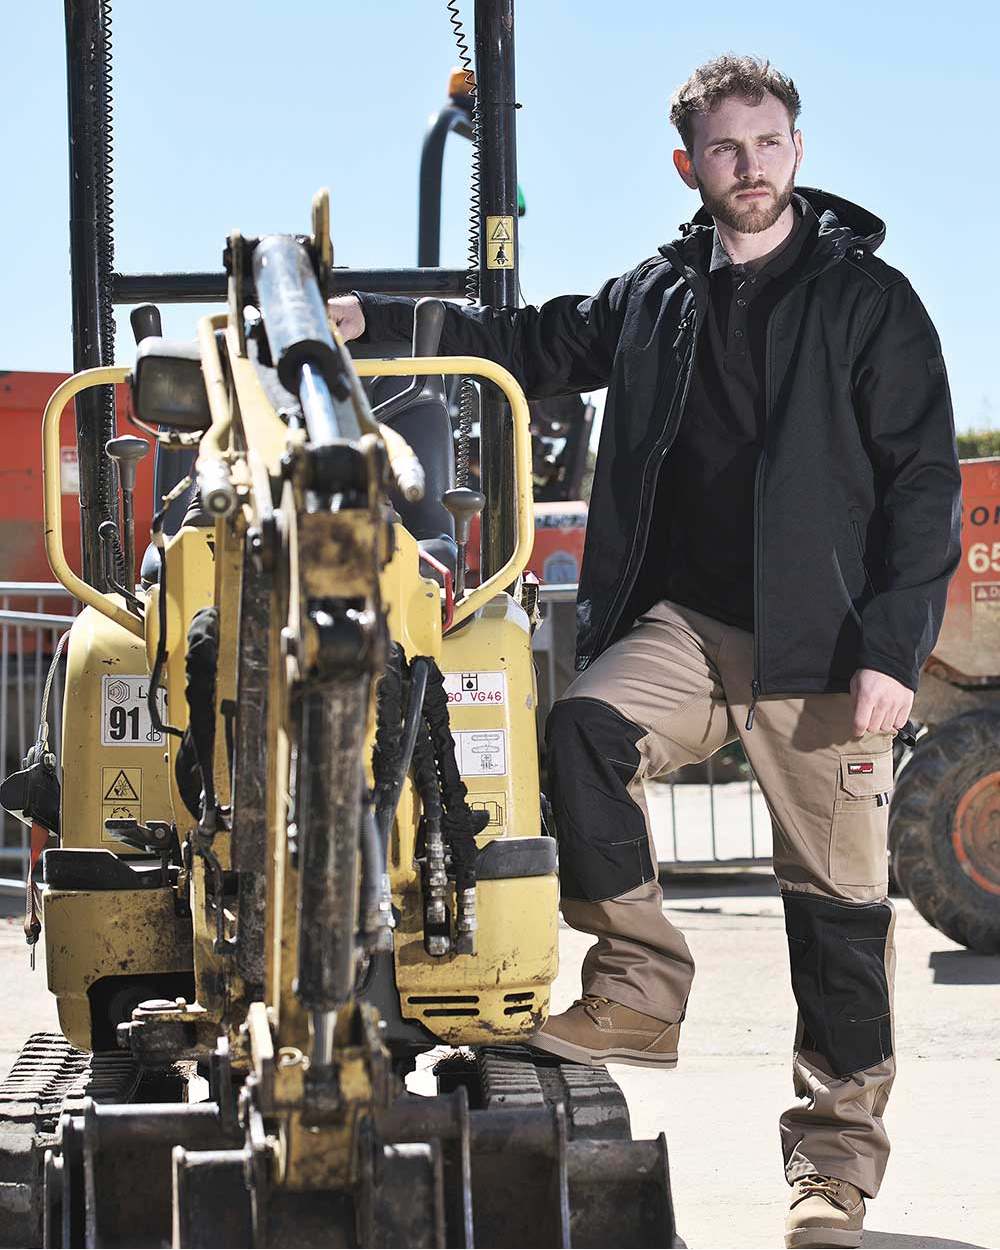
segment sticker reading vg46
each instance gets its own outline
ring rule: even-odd
[[[444,685],[449,706],[501,705],[506,702],[506,674],[502,671],[475,671],[471,672],[449,672],[444,674]]]
[[[163,746],[164,736],[153,727],[148,708],[149,679],[144,676],[119,675],[110,674],[102,676],[102,746]],[[158,706],[161,722],[165,715],[165,692],[161,689],[158,693]]]

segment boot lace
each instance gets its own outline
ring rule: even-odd
[[[801,1197],[820,1196],[838,1205],[842,1200],[842,1195],[840,1189],[841,1182],[836,1178],[824,1176],[819,1174],[811,1174],[799,1179],[798,1186]]]
[[[591,1018],[595,1018],[602,1007],[610,1007],[613,1001],[603,996],[588,994],[584,994],[571,1005],[574,1007],[580,1006]]]

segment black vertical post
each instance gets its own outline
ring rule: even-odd
[[[113,261],[111,218],[111,128],[110,25],[108,0],[65,0],[68,107],[70,198],[70,248],[74,371],[114,363],[114,325],[111,284]],[[100,589],[106,589],[98,532],[101,521],[110,515],[114,478],[103,444],[115,434],[113,387],[104,387],[86,392],[76,399],[82,543],[82,576]]]
[[[480,302],[497,307],[518,304],[517,185],[515,125],[514,15],[512,0],[475,0],[475,58],[481,158]],[[482,575],[484,579],[499,569],[514,549],[516,538],[513,439],[508,406],[495,389],[484,385],[480,413],[480,474],[487,505],[482,518]]]
[[[417,266],[422,267],[437,267],[440,263],[440,238],[442,209],[441,194],[443,159],[447,137],[453,130],[471,138],[469,126],[469,110],[460,105],[450,104],[440,110],[427,131],[422,148],[419,177]]]

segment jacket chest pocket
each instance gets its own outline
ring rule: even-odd
[[[889,744],[871,752],[852,751],[841,754],[831,833],[830,858],[830,877],[837,885],[847,887],[887,887],[888,864],[887,855],[887,818],[893,783],[893,765],[891,735],[878,735]]]

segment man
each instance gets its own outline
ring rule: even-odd
[[[779,1122],[786,1176],[793,1189],[786,1245],[860,1245],[865,1197],[877,1194],[889,1151],[882,1116],[894,1075],[891,1009],[893,911],[887,899],[886,829],[894,733],[906,723],[922,664],[937,639],[950,575],[959,561],[959,475],[945,369],[935,331],[906,278],[874,256],[886,229],[874,215],[831,194],[793,186],[802,155],[798,93],[790,79],[756,59],[724,56],[699,68],[675,94],[670,115],[684,141],[673,163],[704,204],[681,238],[589,298],[563,296],[535,309],[452,309],[446,319],[442,351],[491,357],[509,368],[532,398],[609,385],[579,592],[577,678],[551,713],[547,729],[566,921],[598,938],[583,962],[583,998],[537,1033],[535,1046],[576,1061],[673,1067],[694,967],[684,937],[665,919],[642,784],[740,739],[770,809],[799,1021],[793,1065],[796,1101]],[[347,336],[408,337],[412,303],[363,295],[332,301],[332,315]]]

